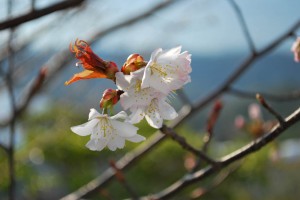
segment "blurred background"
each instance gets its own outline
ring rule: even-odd
[[[90,107],[98,109],[103,90],[116,87],[110,80],[97,79],[77,82],[65,87],[64,82],[83,69],[75,66],[76,60],[68,48],[77,38],[88,41],[95,52],[103,59],[114,61],[121,67],[128,56],[133,53],[139,53],[148,61],[152,51],[158,48],[166,49],[181,45],[183,50],[192,53],[192,82],[186,85],[183,90],[192,103],[204,98],[221,85],[227,78],[249,55],[250,51],[236,13],[229,1],[223,0],[207,0],[169,1],[155,0],[149,1],[127,0],[85,0],[78,6],[58,11],[20,25],[12,30],[3,28],[0,32],[0,65],[1,69],[0,92],[0,121],[5,122],[12,114],[11,97],[4,74],[10,73],[13,83],[13,92],[17,105],[23,101],[33,81],[42,67],[46,67],[49,75],[40,91],[30,102],[26,111],[15,124],[15,140],[16,192],[18,199],[57,199],[77,189],[100,174],[109,166],[108,161],[117,159],[138,145],[128,143],[125,149],[112,152],[105,150],[101,152],[92,152],[84,147],[89,137],[79,137],[70,131],[69,127],[86,122]],[[259,152],[246,158],[234,172],[221,184],[202,198],[204,199],[300,199],[298,187],[300,180],[298,170],[300,166],[300,126],[296,125],[276,141]],[[291,37],[283,42],[270,53],[259,59],[233,84],[233,88],[254,93],[258,92],[282,96],[292,94],[300,90],[300,64],[294,62],[293,55],[290,49],[295,38]],[[215,129],[215,134],[209,153],[217,157],[224,155],[248,142],[262,133],[252,130],[273,123],[273,117],[263,110],[257,119],[247,112],[255,107],[256,98],[246,98],[228,94],[222,96],[223,109]],[[158,192],[182,176],[189,168],[188,162],[195,159],[171,141],[167,141],[142,159],[138,164],[126,171],[128,182],[133,185],[139,195],[145,195]],[[300,19],[299,0],[280,1],[276,0],[236,0],[243,14],[257,50],[265,47],[285,32]],[[65,1],[47,0],[0,0],[0,23]],[[212,103],[177,130],[196,146],[201,146],[207,117],[212,105]],[[0,199],[8,198],[9,180],[7,158],[6,152],[0,148]],[[126,190],[115,180],[91,199],[119,199],[127,197]],[[270,101],[272,105],[285,117],[299,106],[300,100],[296,98],[284,101]],[[192,195],[204,191],[205,186],[211,184],[211,178],[180,193],[176,199],[186,199]],[[8,146],[11,132],[8,126],[0,125],[0,144]],[[142,122],[139,133],[148,137],[155,131]],[[184,104],[177,98],[172,103],[178,111]],[[242,119],[243,126],[237,125],[237,119]]]

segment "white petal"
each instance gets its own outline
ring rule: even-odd
[[[157,128],[158,129],[162,127],[163,119],[159,116],[161,115],[155,115],[149,114],[151,115],[145,115],[145,118],[150,126],[154,128]]]
[[[175,119],[178,115],[174,108],[166,102],[164,100],[160,100],[158,104],[160,113],[162,118],[167,120],[171,120]]]
[[[124,149],[125,143],[125,139],[121,137],[117,136],[113,136],[108,143],[107,146],[111,151],[114,151],[118,148],[122,149],[123,147]]]
[[[123,120],[127,119],[128,116],[126,112],[124,111],[122,111],[120,112],[115,115],[110,117],[110,119],[123,119]]]
[[[123,107],[124,110],[126,110],[131,107],[134,103],[134,101],[132,97],[126,92],[122,94],[120,98],[120,102],[122,107]]]
[[[160,55],[163,50],[161,48],[157,48],[159,49],[154,50],[151,55],[151,57],[149,61],[149,62],[154,61],[156,61],[156,58]]]
[[[126,122],[120,122],[116,120],[111,120],[112,125],[116,130],[116,134],[120,135],[122,137],[131,137],[135,135],[136,135],[138,128],[131,124]]]
[[[145,67],[142,68],[136,71],[129,73],[131,74],[133,78],[140,79],[141,80],[143,76],[145,68]]]
[[[75,133],[81,136],[86,136],[92,134],[93,132],[94,127],[96,126],[99,121],[98,119],[94,119],[86,123],[76,126],[71,127],[71,130]]]
[[[104,149],[104,148],[107,144],[107,139],[106,141],[103,137],[102,139],[91,139],[86,145],[87,148],[93,151],[100,151]]]
[[[134,136],[129,138],[126,138],[126,140],[130,141],[135,143],[143,141],[146,139],[145,137],[138,134]]]
[[[149,106],[145,114],[145,117],[150,126],[151,126],[155,128],[161,128],[162,126],[163,120],[159,112],[158,108],[158,104],[157,99],[154,99]]]
[[[144,88],[145,88],[149,87],[151,83],[150,84],[151,76],[151,72],[150,65],[148,68],[147,66],[152,63],[148,63],[148,64],[145,69],[144,71],[144,75],[143,75],[141,87]]]
[[[169,88],[173,85],[171,85],[174,81],[171,83],[168,81],[167,81],[160,76],[158,76],[155,72],[151,77],[150,82],[149,80],[150,87],[151,87],[157,90],[162,93],[163,93],[167,95],[172,89]]]
[[[90,120],[97,118],[95,117],[99,117],[104,116],[99,113],[99,111],[98,113],[96,109],[92,108],[91,110],[90,108],[89,119]]]
[[[129,83],[126,79],[124,74],[122,72],[118,72],[115,74],[116,78],[116,84],[119,89],[123,90],[127,90],[128,89],[125,89],[129,87]]]
[[[132,124],[134,124],[138,123],[143,119],[145,115],[144,113],[144,109],[140,108],[132,108],[131,110],[132,114],[129,117],[129,118],[128,122]]]

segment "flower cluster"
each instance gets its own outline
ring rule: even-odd
[[[158,49],[153,52],[149,61],[147,63],[142,56],[138,54],[134,54],[130,55],[119,72],[116,64],[110,61],[106,61],[97,56],[86,42],[81,40],[76,40],[75,45],[71,45],[70,49],[80,61],[79,63],[86,69],[82,72],[74,75],[70,80],[65,83],[67,85],[82,79],[99,78],[106,78],[114,81],[118,89],[106,89],[100,102],[100,106],[103,110],[103,114],[99,114],[95,109],[91,109],[88,122],[78,126],[71,127],[72,131],[81,136],[91,135],[91,139],[86,146],[91,150],[101,151],[106,146],[113,151],[119,148],[123,148],[126,140],[133,142],[140,142],[146,139],[137,133],[138,128],[133,125],[145,118],[149,125],[155,128],[161,128],[164,120],[174,120],[178,115],[176,111],[169,103],[169,96],[177,90],[181,88],[187,83],[191,81],[190,74],[192,70],[190,65],[191,63],[191,55],[186,51],[181,53],[181,47],[176,47],[169,50]],[[108,110],[112,112],[114,105],[119,101],[124,110],[114,116],[108,116]],[[130,111],[129,117],[125,111]]]

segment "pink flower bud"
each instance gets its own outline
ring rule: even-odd
[[[111,108],[118,102],[119,98],[118,91],[116,90],[110,89],[106,89],[103,94],[102,99],[100,101],[100,107],[103,108],[107,108],[105,109]]]
[[[136,71],[145,66],[146,66],[146,62],[145,62],[143,57],[138,54],[131,54],[127,59],[123,66],[122,66],[121,70],[125,75],[129,75],[131,73],[129,72],[133,72]]]

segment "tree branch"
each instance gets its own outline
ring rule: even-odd
[[[5,21],[0,22],[0,30],[5,30],[3,29],[11,28],[15,27],[19,25],[35,19],[39,18],[57,11],[66,9],[72,7],[80,5],[85,0],[65,0],[65,1],[54,4],[45,8],[44,8],[37,10],[35,9],[26,14],[15,18],[9,19]]]
[[[254,54],[256,53],[256,49],[252,38],[251,36],[245,20],[241,10],[237,4],[234,0],[228,0],[228,1],[234,10],[236,14],[245,37],[248,44],[251,52]]]
[[[245,98],[250,98],[254,99],[256,98],[256,94],[258,93],[262,95],[267,99],[271,101],[279,101],[277,102],[288,101],[299,100],[300,98],[300,91],[295,91],[290,94],[283,94],[279,95],[269,94],[261,92],[250,92],[241,90],[231,87],[227,90],[227,92],[228,94],[237,96]]]
[[[161,132],[166,135],[171,137],[174,140],[181,145],[181,147],[192,153],[196,156],[200,158],[209,164],[215,165],[218,163],[213,160],[214,159],[209,158],[206,154],[201,151],[197,149],[196,149],[186,142],[185,138],[182,138],[184,137],[178,135],[175,131],[165,125],[161,128],[160,129]]]
[[[178,192],[187,186],[199,181],[216,172],[219,171],[230,164],[247,156],[252,153],[257,151],[272,141],[280,135],[287,129],[295,124],[295,123],[300,121],[300,106],[296,111],[286,118],[284,123],[282,125],[278,124],[267,134],[233,152],[223,157],[219,160],[218,168],[211,166],[205,168],[195,172],[193,174],[189,174],[185,176],[165,189],[158,193],[151,196],[140,198],[143,199],[167,199],[171,197]]]
[[[284,124],[284,120],[281,115],[274,110],[265,100],[260,94],[257,94],[256,97],[257,99],[265,109],[266,109],[277,119],[280,124]]]

